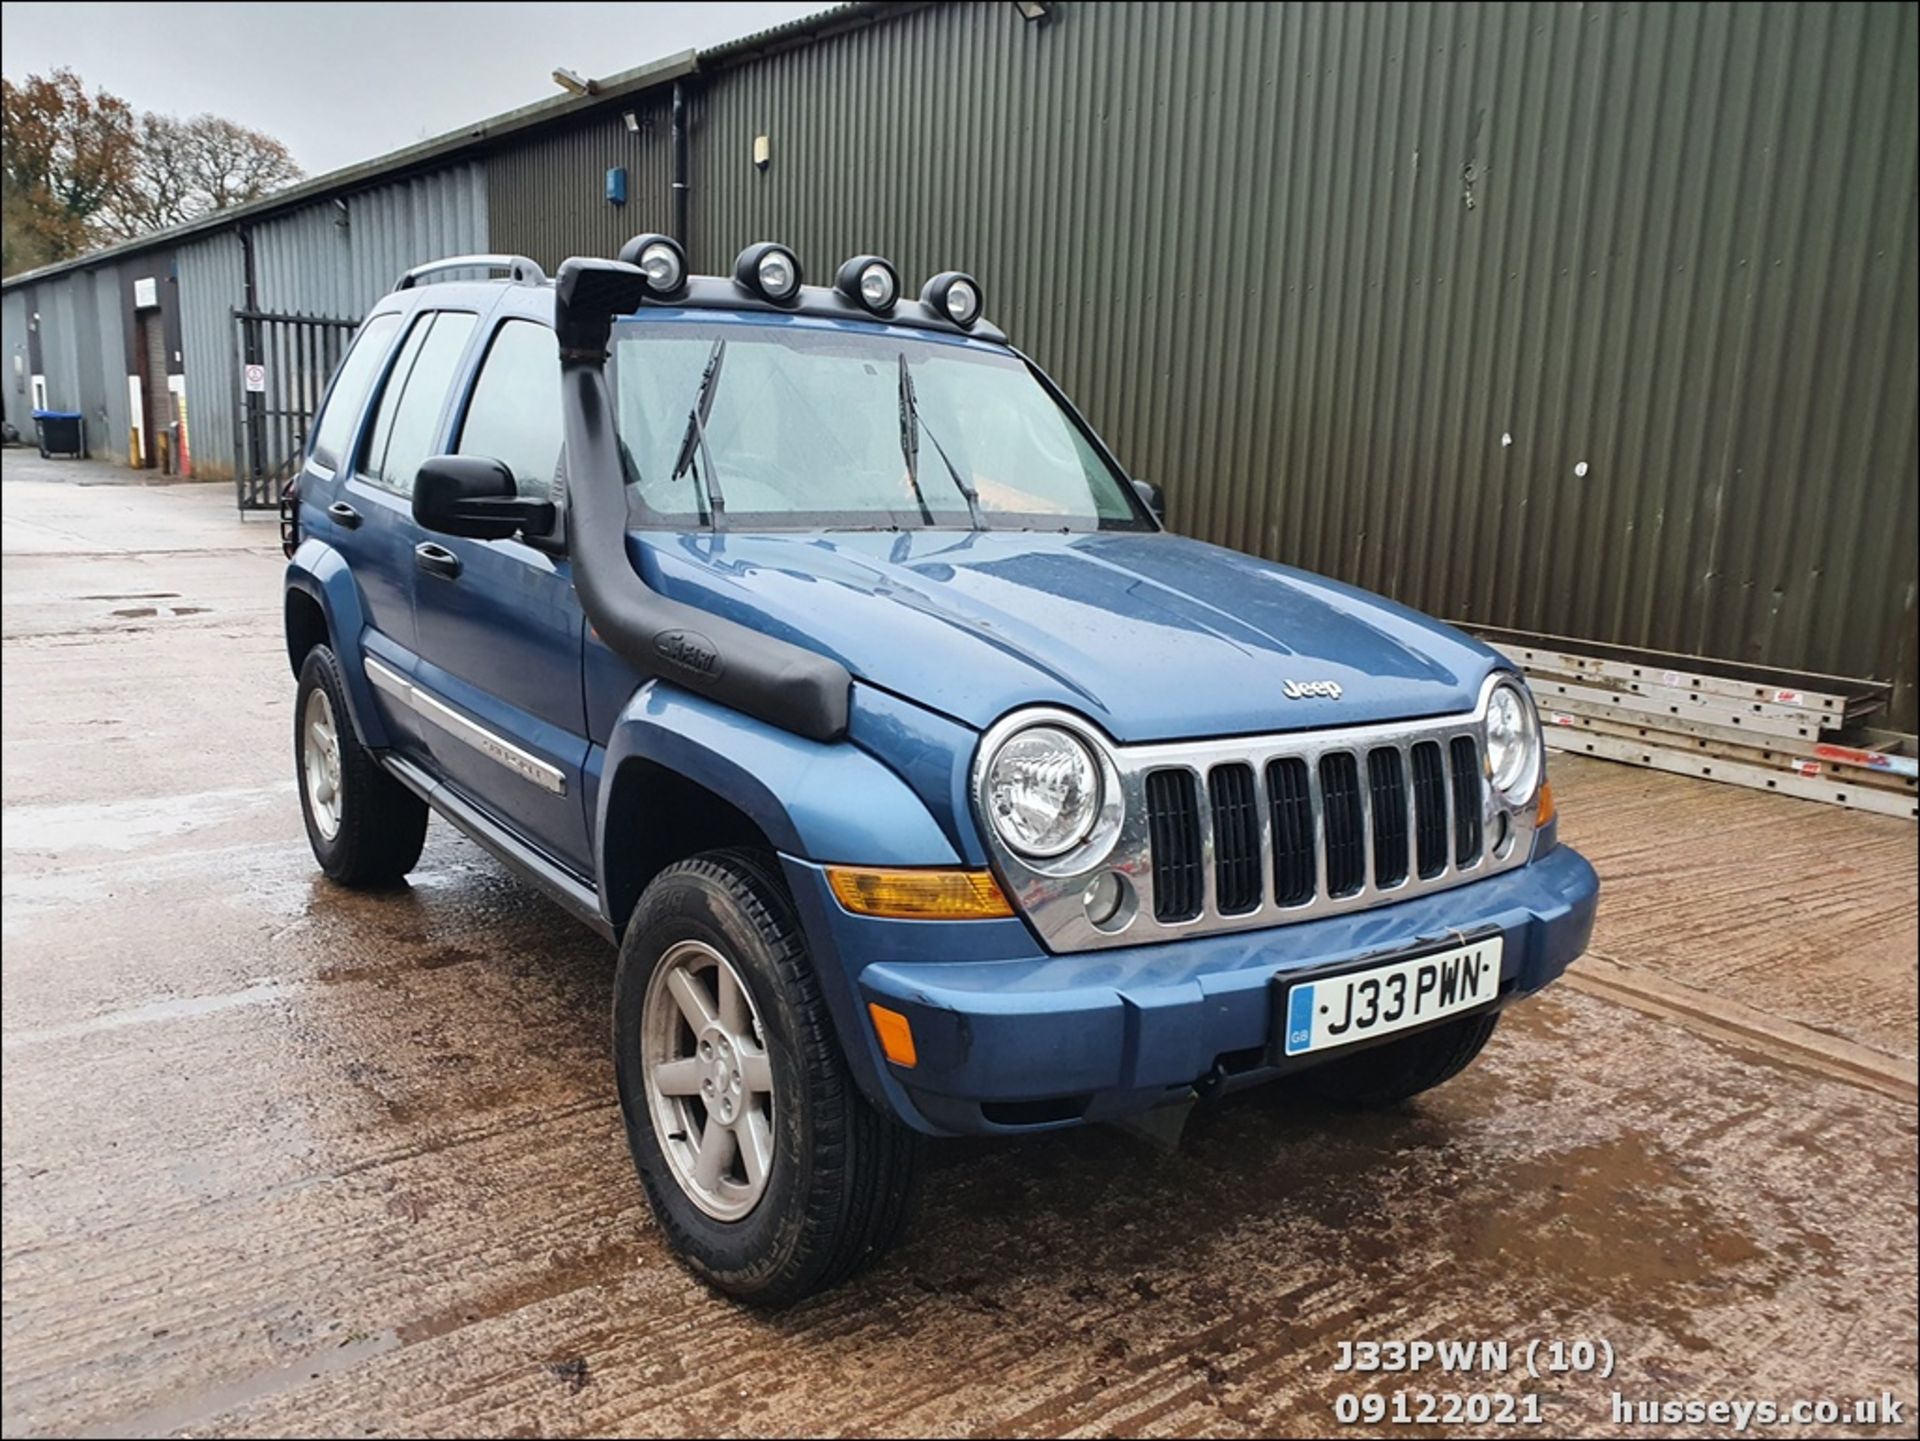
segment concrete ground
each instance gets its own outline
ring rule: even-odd
[[[1607,885],[1594,955],[1564,984],[1513,1012],[1477,1068],[1399,1113],[1355,1119],[1270,1091],[1196,1113],[1176,1153],[1108,1128],[1016,1144],[938,1145],[918,1226],[897,1254],[837,1293],[771,1318],[717,1300],[671,1261],[629,1169],[606,1049],[612,953],[437,820],[410,888],[377,898],[332,889],[310,861],[293,788],[274,525],[236,519],[227,487],[80,485],[120,474],[8,452],[0,494],[4,519],[4,1429],[7,1434],[676,1433],[1322,1434],[1335,1431],[1339,1397],[1410,1391],[1538,1398],[1545,1434],[1620,1433],[1610,1397],[1687,1401],[1900,1398],[1902,1421],[1869,1434],[1914,1434],[1916,1393],[1915,834],[1912,824],[1594,762],[1554,761],[1565,835],[1597,860]],[[1511,1365],[1481,1374],[1359,1375],[1338,1371],[1343,1340],[1509,1341]],[[1613,1375],[1526,1373],[1527,1342],[1605,1341]],[[1486,1430],[1404,1423],[1393,1435]]]

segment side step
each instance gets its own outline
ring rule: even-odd
[[[592,887],[548,857],[529,846],[412,761],[388,753],[380,757],[387,770],[456,827],[570,913],[611,942],[618,938],[600,910],[598,898]]]

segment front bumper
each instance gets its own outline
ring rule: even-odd
[[[850,1060],[867,1089],[910,1125],[935,1134],[1016,1131],[1111,1118],[1148,1109],[1210,1076],[1214,1083],[1244,1084],[1280,1073],[1269,1053],[1277,977],[1300,978],[1447,941],[1458,934],[1498,930],[1504,936],[1500,1004],[1533,992],[1557,978],[1588,945],[1599,883],[1589,862],[1562,845],[1518,870],[1462,887],[1356,913],[1262,930],[1070,955],[1046,955],[1020,921],[923,922],[879,921],[849,915],[834,902],[818,867],[789,858],[786,866],[820,967],[839,965],[836,1014]],[[917,1066],[901,1069],[882,1058],[864,1013],[874,1000],[909,1017],[918,1053]]]

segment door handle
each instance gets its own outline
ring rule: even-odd
[[[347,529],[357,528],[362,520],[360,513],[345,501],[337,501],[328,506],[327,513],[335,522]]]
[[[461,560],[454,552],[434,542],[423,542],[415,546],[416,565],[422,570],[449,579],[457,578],[462,568]]]

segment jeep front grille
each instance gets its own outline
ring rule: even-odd
[[[1051,948],[1067,951],[1152,942],[1190,934],[1271,926],[1376,906],[1461,884],[1523,864],[1531,854],[1535,803],[1516,809],[1494,794],[1484,776],[1484,703],[1472,713],[1411,722],[1233,739],[1118,746],[1102,742],[1126,808],[1117,839],[1097,866],[1030,865],[988,837],[1011,897]],[[1086,917],[1086,894],[1091,876],[1109,868],[1130,878],[1138,901],[1125,926],[1098,930]],[[1063,711],[1029,711],[1008,718],[1009,729],[1043,719],[1089,731],[1086,722]]]
[[[1405,753],[1392,745],[1365,750],[1365,800],[1357,753],[1335,750],[1319,761],[1321,825],[1313,824],[1313,798],[1304,763],[1292,757],[1269,763],[1267,774],[1274,904],[1283,908],[1304,905],[1316,896],[1318,852],[1324,848],[1326,895],[1336,899],[1355,896],[1371,881],[1376,890],[1391,890],[1409,879],[1409,829],[1420,836],[1418,877],[1430,880],[1444,870],[1449,811],[1447,784],[1435,771],[1441,757],[1438,745],[1426,741],[1412,747],[1416,785],[1408,792]],[[1198,918],[1204,906],[1203,842],[1194,771],[1162,768],[1148,774],[1149,842],[1157,921],[1180,922]],[[1205,777],[1211,812],[1215,912],[1228,917],[1255,911],[1264,902],[1267,872],[1252,766],[1235,761],[1214,766]],[[1476,798],[1480,785],[1478,751],[1472,738],[1461,737],[1454,746],[1456,795]],[[1461,833],[1480,834],[1471,812]]]
[[[1148,776],[1146,789],[1152,852],[1155,858],[1154,915],[1161,922],[1189,921],[1201,913],[1205,887],[1200,820],[1189,772],[1163,769]]]

